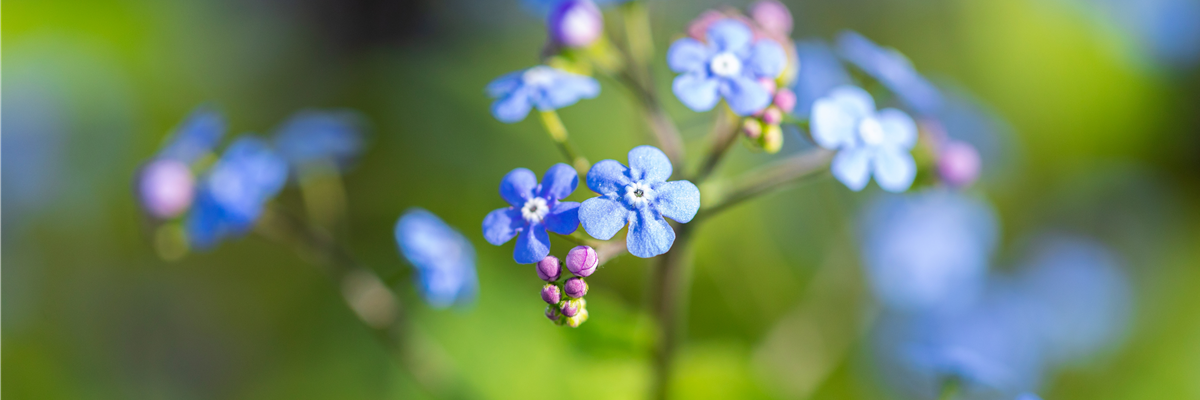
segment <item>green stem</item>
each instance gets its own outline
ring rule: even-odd
[[[939,395],[938,400],[951,400],[957,395],[960,390],[960,385],[958,381],[954,379],[949,379],[945,381],[942,387],[941,393]]]
[[[719,182],[713,182],[704,186],[702,190],[702,198],[715,198],[702,206],[700,211],[692,223],[711,217],[728,208],[739,203],[780,188],[826,169],[834,153],[823,148],[812,151],[795,155],[743,174],[738,177]]]
[[[692,257],[690,244],[694,227],[690,224],[683,224],[676,227],[676,239],[671,250],[661,256],[658,265],[654,270],[650,286],[651,311],[659,327],[654,352],[653,376],[651,398],[656,399],[666,399],[669,391],[670,382],[674,374],[676,352],[685,336],[686,326],[685,321],[692,262]]]
[[[565,158],[581,175],[585,175],[589,169],[590,165],[586,158],[581,155],[570,141],[568,133],[565,126],[554,110],[548,111],[539,111],[541,121],[547,132]]]
[[[710,148],[697,172],[692,178],[693,183],[701,183],[709,177],[715,169],[727,151],[736,139],[739,126],[738,122],[741,118],[735,115],[729,110],[721,106],[710,137]]]

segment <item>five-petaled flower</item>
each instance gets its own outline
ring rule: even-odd
[[[582,99],[596,97],[600,91],[599,83],[593,78],[568,72],[544,65],[539,65],[527,69],[506,74],[489,83],[486,88],[488,95],[496,99],[492,106],[492,112],[495,118],[506,123],[514,123],[523,120],[534,106],[541,111],[550,111],[571,105]]]
[[[615,160],[604,160],[597,163],[589,170],[586,178],[587,186],[602,196],[586,200],[579,206],[579,218],[586,232],[597,239],[610,240],[625,224],[629,225],[626,243],[629,252],[637,257],[648,258],[667,252],[671,247],[675,238],[675,233],[664,217],[683,223],[691,221],[700,207],[700,192],[694,184],[684,180],[665,182],[672,175],[672,165],[664,153],[655,147],[644,145],[632,149],[628,154],[629,168]]]
[[[483,225],[484,238],[493,245],[501,245],[518,235],[513,255],[516,262],[522,264],[531,264],[543,260],[549,253],[550,241],[546,230],[563,235],[572,234],[579,226],[578,209],[581,203],[560,201],[572,193],[578,185],[578,175],[573,167],[560,163],[551,167],[545,174],[540,185],[535,174],[526,168],[516,168],[503,178],[500,188],[500,195],[512,206],[495,210],[486,216]]]
[[[910,187],[916,174],[916,163],[908,151],[915,145],[917,129],[914,120],[903,112],[892,108],[876,111],[874,101],[865,90],[853,86],[842,86],[834,89],[828,96],[815,101],[812,111],[812,135],[817,144],[824,148],[838,151],[831,165],[832,174],[850,189],[858,191],[864,188],[873,174],[882,189],[892,192],[903,192]]]
[[[722,97],[736,114],[746,116],[760,111],[771,103],[771,93],[758,80],[772,80],[783,72],[787,64],[787,55],[778,43],[769,39],[753,40],[753,33],[745,23],[732,19],[725,19],[714,23],[706,30],[706,44],[688,36],[675,41],[668,50],[667,59],[669,67],[680,74],[673,82],[673,91],[683,104],[696,111],[706,111],[712,109]]]

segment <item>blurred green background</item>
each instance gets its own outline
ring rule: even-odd
[[[517,166],[541,172],[560,158],[534,118],[508,126],[491,118],[483,88],[495,76],[535,64],[545,37],[542,22],[515,1],[371,1],[10,0],[2,7],[3,89],[3,393],[13,399],[424,398],[448,393],[461,398],[642,398],[649,383],[651,322],[644,310],[648,262],[627,255],[605,265],[591,278],[590,321],[579,329],[558,328],[544,319],[533,267],[513,264],[510,246],[495,247],[481,240],[482,216],[503,203],[496,193],[500,177]],[[1200,399],[1200,147],[1200,75],[1195,68],[1149,62],[1127,32],[1097,20],[1067,0],[897,0],[824,2],[786,1],[796,18],[796,38],[829,38],[848,28],[905,52],[922,72],[966,88],[1008,120],[1014,130],[1004,172],[975,188],[996,204],[1002,219],[1001,266],[1026,233],[1064,229],[1098,238],[1122,254],[1137,298],[1131,334],[1116,352],[1048,378],[1044,399]],[[347,178],[352,250],[362,263],[383,273],[407,273],[391,234],[396,218],[412,205],[427,208],[467,235],[477,248],[480,301],[471,309],[436,311],[424,306],[406,280],[396,289],[411,320],[415,372],[400,368],[344,304],[338,287],[310,260],[253,235],[171,264],[158,259],[132,193],[132,176],[190,109],[206,101],[221,105],[234,132],[266,132],[298,108],[349,107],[362,111],[373,124],[369,150]],[[854,227],[856,214],[879,190],[854,193],[829,178],[740,205],[700,229],[687,319],[688,333],[674,387],[677,398],[742,398],[886,399],[864,356],[863,324],[874,309],[859,272]],[[602,96],[560,111],[574,139],[591,159],[623,159],[628,148],[651,141],[646,127],[624,89],[602,79]],[[657,57],[688,22],[715,1],[651,1]],[[668,94],[670,72],[658,63],[660,91],[696,154],[711,117],[690,112]],[[737,146],[724,170],[728,174],[763,162],[768,157]]]

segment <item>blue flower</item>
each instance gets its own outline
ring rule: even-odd
[[[501,245],[518,235],[513,257],[518,264],[533,264],[548,256],[550,243],[547,230],[564,235],[574,233],[579,225],[578,211],[580,203],[560,201],[573,193],[578,184],[578,175],[573,167],[560,163],[551,167],[544,175],[540,186],[535,173],[525,168],[514,169],[503,178],[500,188],[501,197],[511,205],[491,212],[483,220],[483,232],[486,240],[493,245]]]
[[[1046,355],[1052,362],[1060,364],[1080,361],[1119,342],[1127,332],[1131,311],[1131,295],[1128,281],[1117,258],[1101,244],[1082,238],[1057,235],[1041,235],[1032,239],[1035,248],[1017,278],[1025,293],[1040,306],[1036,308],[1037,324],[1041,331]]]
[[[969,306],[985,285],[990,258],[996,246],[999,234],[996,213],[988,204],[956,191],[932,190],[918,194],[885,196],[869,206],[862,220],[862,258],[873,292],[887,308],[905,312],[920,312]]]
[[[188,238],[194,247],[202,249],[211,248],[223,237],[241,235],[247,232],[260,215],[266,202],[279,193],[287,179],[287,164],[263,140],[245,135],[230,145],[222,156],[200,182],[187,223]]]
[[[941,105],[942,100],[937,88],[916,71],[912,64],[904,55],[893,49],[885,49],[854,31],[845,31],[838,36],[837,45],[842,57],[881,83],[895,94],[906,104],[919,114],[926,115],[934,113]]]
[[[683,38],[674,42],[668,50],[667,59],[670,68],[680,74],[673,82],[673,92],[686,106],[695,111],[706,111],[712,109],[722,97],[735,113],[742,116],[752,115],[768,106],[771,101],[771,93],[759,83],[760,79],[773,80],[783,72],[787,64],[787,57],[782,47],[771,39],[753,40],[753,33],[747,25],[734,19],[725,19],[714,23],[706,30],[706,44],[692,38]]]
[[[808,40],[796,43],[796,52],[801,66],[792,89],[797,98],[793,113],[800,118],[809,118],[813,104],[817,99],[827,96],[833,88],[853,83],[851,78],[829,46],[818,40]]]
[[[347,167],[364,149],[363,127],[364,121],[360,115],[352,111],[329,111],[305,110],[294,114],[279,127],[274,139],[275,148],[294,168],[315,162],[330,161],[341,167]]]
[[[455,304],[462,305],[471,303],[477,297],[478,287],[475,265],[475,254],[473,246],[461,233],[446,224],[435,215],[421,208],[410,208],[397,221],[394,234],[401,253],[417,272],[415,283],[426,302],[436,308],[444,308]]]
[[[687,181],[665,182],[672,175],[672,165],[664,153],[655,147],[643,145],[633,149],[628,153],[629,168],[614,160],[603,160],[592,166],[587,175],[587,186],[601,196],[586,200],[579,206],[579,217],[586,232],[597,239],[610,240],[625,224],[629,225],[626,243],[629,252],[637,257],[648,258],[667,252],[671,247],[675,238],[675,233],[664,217],[683,223],[691,221],[700,207],[700,192],[695,185]]]
[[[833,90],[830,95],[815,102],[813,106],[811,125],[811,133],[817,144],[824,148],[838,151],[831,165],[832,174],[850,189],[858,191],[864,188],[873,174],[882,189],[892,192],[901,192],[909,188],[916,174],[916,166],[913,158],[908,152],[915,144],[917,137],[917,128],[913,119],[900,110],[890,108],[876,112],[874,101],[866,91],[854,86],[843,86]]]
[[[172,159],[186,164],[190,164],[211,151],[216,147],[226,130],[226,122],[223,116],[214,108],[210,106],[201,106],[192,112],[181,125],[177,126],[157,156],[159,158]]]
[[[544,15],[549,13],[557,8],[563,3],[570,0],[523,0],[522,3],[527,10],[540,15]],[[601,7],[606,7],[627,3],[633,0],[591,0],[594,4]]]
[[[534,106],[541,111],[550,111],[572,105],[582,99],[596,97],[600,91],[599,83],[591,77],[571,73],[547,66],[540,65],[531,68],[506,74],[488,84],[486,91],[490,97],[497,99],[492,106],[492,112],[495,118],[505,123],[514,123],[523,120]]]

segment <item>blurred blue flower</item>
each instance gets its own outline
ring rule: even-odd
[[[628,223],[626,242],[629,252],[637,257],[648,258],[667,252],[671,247],[675,238],[675,233],[664,217],[683,223],[690,222],[700,207],[700,193],[697,187],[687,180],[665,182],[672,175],[672,165],[664,153],[655,147],[643,145],[633,149],[628,153],[629,168],[615,160],[603,160],[592,166],[587,175],[587,184],[590,189],[601,195],[584,201],[579,208],[579,217],[586,232],[597,239],[609,240]]]
[[[1023,290],[1038,304],[1037,325],[1042,333],[1047,358],[1057,364],[1079,362],[1118,343],[1127,332],[1132,306],[1132,298],[1127,279],[1116,257],[1100,244],[1083,238],[1042,234],[1032,240],[1036,247],[1018,278]]]
[[[578,175],[574,168],[560,162],[552,167],[544,174],[541,185],[532,171],[522,168],[514,169],[503,178],[500,188],[500,194],[511,206],[491,211],[483,221],[484,238],[493,245],[501,245],[518,235],[513,259],[520,264],[533,264],[548,256],[550,243],[547,230],[564,235],[574,233],[579,225],[578,209],[581,203],[560,201],[573,193],[578,184]]]
[[[995,211],[985,202],[957,191],[936,189],[914,194],[884,196],[868,207],[862,221],[862,258],[873,292],[888,309],[903,312],[941,311],[968,307],[985,285],[990,258],[998,241],[998,224]]]
[[[902,192],[909,188],[916,176],[916,163],[908,151],[915,145],[917,138],[917,128],[913,119],[900,110],[890,108],[876,112],[874,101],[866,91],[854,86],[842,86],[832,90],[829,95],[816,101],[813,105],[811,124],[811,133],[817,144],[824,148],[839,151],[832,162],[831,169],[834,176],[849,188],[856,191],[863,190],[873,175],[882,189],[892,192]]]
[[[477,298],[478,284],[475,266],[475,254],[473,246],[459,231],[447,225],[435,215],[421,208],[410,208],[397,221],[394,233],[400,252],[416,271],[416,285],[426,302],[436,308],[444,308],[453,305],[468,305]]]
[[[1194,0],[1094,0],[1097,4],[1110,14],[1115,23],[1129,33],[1137,44],[1136,48],[1158,62],[1179,67],[1191,67],[1200,63],[1200,1]]]
[[[895,94],[906,104],[919,114],[925,115],[934,113],[941,105],[942,100],[937,88],[916,71],[912,64],[904,55],[893,49],[884,49],[855,31],[843,31],[837,39],[837,46],[842,57],[881,83]]]
[[[596,98],[600,91],[599,83],[593,78],[564,71],[544,65],[539,65],[528,69],[514,72],[501,76],[487,85],[486,90],[489,96],[496,99],[492,106],[492,112],[495,118],[506,123],[514,123],[523,120],[534,106],[541,111],[550,111],[572,105],[582,99]]]
[[[1016,400],[1042,400],[1040,397],[1035,394],[1031,393],[1023,393],[1017,397]]]
[[[187,233],[192,246],[199,249],[208,249],[217,244],[223,237],[241,235],[247,232],[260,215],[266,202],[278,194],[287,181],[287,163],[264,141],[252,136],[243,136],[231,144],[221,157],[201,179],[187,222]]]
[[[705,44],[689,36],[675,41],[668,50],[667,59],[670,68],[680,74],[673,82],[673,91],[683,104],[695,111],[706,111],[712,109],[722,97],[734,112],[742,116],[751,115],[767,107],[771,101],[771,93],[758,80],[772,80],[783,72],[787,64],[787,57],[782,47],[771,39],[753,40],[753,33],[746,24],[734,19],[725,19],[714,23],[707,30]]]
[[[166,140],[165,144],[158,154],[158,158],[172,159],[189,165],[212,151],[219,143],[226,130],[226,122],[223,116],[213,106],[203,105],[194,110],[174,131]]]
[[[1037,307],[1006,286],[998,284],[969,309],[951,313],[887,314],[876,327],[874,340],[876,363],[885,382],[894,390],[910,398],[937,398],[942,386],[952,381],[961,385],[963,398],[976,399],[1012,399],[1019,393],[1037,389],[1044,371],[1043,361],[1039,356],[1041,349],[1035,328],[1030,317]]]
[[[571,1],[569,0],[522,0],[522,4],[526,9],[539,15],[546,15],[564,2]],[[633,0],[591,0],[596,5],[602,7],[607,7],[627,3]]]
[[[274,138],[274,145],[280,154],[293,168],[314,162],[331,161],[340,167],[346,167],[356,159],[364,149],[364,139],[363,135],[364,121],[358,113],[346,110],[336,111],[304,110],[293,115],[279,127]]]
[[[796,43],[796,52],[801,66],[796,77],[795,83],[792,89],[796,96],[796,105],[792,112],[799,118],[806,118],[810,116],[813,103],[818,99],[827,96],[832,89],[840,86],[852,84],[852,79],[834,53],[822,40],[805,40]]]

